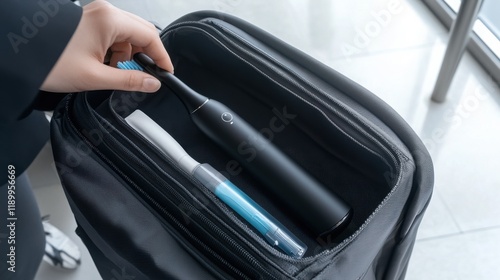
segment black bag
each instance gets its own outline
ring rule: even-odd
[[[430,199],[433,183],[433,168],[428,152],[416,135],[394,110],[371,93],[340,74],[256,27],[237,18],[217,12],[204,11],[189,14],[177,20],[160,33],[175,66],[175,75],[195,90],[230,107],[330,190],[342,197],[353,209],[353,218],[345,230],[339,235],[316,238],[263,188],[255,178],[194,126],[181,102],[165,88],[154,94],[101,91],[68,95],[55,110],[51,126],[54,155],[59,175],[78,225],[77,231],[89,249],[102,277],[108,279],[403,279],[406,271],[420,221]],[[271,246],[237,215],[191,177],[167,160],[148,142],[128,126],[123,118],[140,108],[165,129],[199,162],[209,162],[276,218],[309,247],[302,259],[292,259]],[[281,129],[272,129],[277,124]]]

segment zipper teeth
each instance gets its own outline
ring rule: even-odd
[[[379,134],[377,130],[353,113],[346,105],[332,97],[312,83],[305,79],[294,71],[265,52],[253,45],[233,31],[215,22],[211,22],[231,35],[236,39],[259,54],[266,57],[270,62],[274,63],[279,67],[290,73],[297,79],[316,90],[318,93],[327,98],[334,104],[355,119],[368,128],[388,145],[390,145],[389,141],[386,138]],[[319,98],[313,93],[305,88],[295,80],[288,77],[286,73],[284,73],[272,65],[248,51],[238,46],[238,44],[232,43],[237,47],[247,54],[258,60],[280,75],[282,77],[308,95],[312,97],[323,105],[327,107],[352,126],[356,130],[380,145],[379,146],[390,156],[394,164],[399,165],[396,159],[390,151],[369,133],[362,129],[352,120],[337,112],[330,104]],[[386,162],[385,158],[376,152],[361,143],[357,143],[366,149],[370,151]],[[356,142],[358,141],[347,134],[346,135]],[[323,111],[322,110],[313,105],[317,110]],[[298,97],[298,95],[289,90],[293,94]],[[311,105],[308,101],[307,103]]]
[[[341,102],[335,99],[319,88],[285,65],[254,45],[253,45],[236,33],[228,28],[214,21],[210,21],[210,23],[222,29],[226,32],[230,34],[236,39],[259,54],[265,57],[293,75],[297,79],[316,90],[318,93],[327,98],[334,104],[345,112],[350,115],[368,128],[390,147],[394,150],[394,152],[402,158],[407,159],[406,155],[396,147],[393,146],[387,138],[382,135],[371,125],[364,120],[358,117],[351,109]],[[252,53],[242,48],[231,40],[219,32],[219,34],[239,49],[253,58],[263,63],[271,70],[278,74],[283,78],[294,85],[313,98],[325,106],[331,109],[330,111],[341,117],[347,122],[352,125],[354,129],[366,136],[376,143],[391,157],[393,163],[400,169],[400,163],[387,147],[381,143],[370,134],[360,128],[358,124],[354,123],[352,120],[337,112],[331,105],[320,99],[313,93],[305,88],[296,81],[288,77],[286,73],[284,74],[266,61],[256,56]],[[282,87],[292,94],[318,110],[326,117],[328,118],[321,110],[283,85]],[[346,135],[360,145],[371,151],[378,156],[385,162],[387,162],[381,155],[354,139],[350,135]],[[246,63],[259,70],[247,61],[228,49],[232,53]],[[381,202],[380,206],[386,202],[389,196],[395,190],[392,190],[386,198]],[[263,72],[259,71],[274,82],[279,83]],[[401,179],[401,174],[399,174],[397,182]],[[331,120],[330,122],[341,130]],[[371,220],[373,213],[367,220]],[[373,212],[378,212],[379,207]],[[214,38],[216,40],[223,45],[220,41]]]
[[[245,279],[251,279],[249,277],[233,266],[199,239],[195,236],[181,223],[174,217],[159,203],[135,183],[125,174],[110,160],[95,146],[84,136],[79,132],[72,120],[68,117],[70,125],[79,137],[111,167],[130,184],[160,210],[184,232],[193,240],[199,244],[213,256],[235,273]],[[163,181],[154,180],[163,186],[168,188],[175,197],[180,200],[183,204],[188,206],[193,213],[197,213],[196,209],[191,205],[171,187]],[[216,229],[218,234],[227,237],[227,235],[221,230],[214,228],[210,221],[206,219],[203,215],[196,215],[199,217],[213,229]],[[240,250],[244,250],[235,241],[227,238],[223,238],[232,244],[237,246]],[[165,196],[163,192],[159,190],[151,184],[156,191],[169,201],[168,197]],[[136,161],[144,168],[145,166],[140,161]],[[145,181],[149,181],[144,176],[140,175]],[[157,176],[154,172],[147,172],[150,174]],[[169,176],[173,181],[177,182],[177,181]],[[124,149],[127,154],[131,154]]]
[[[194,185],[208,197],[211,201],[219,206],[219,209],[225,213],[231,216],[230,218],[241,225],[247,226],[234,216],[233,212],[229,211],[224,203],[219,200],[215,195],[193,178],[193,176],[184,171],[181,167],[170,158],[170,156],[164,153],[155,145],[150,142],[150,140],[145,138],[142,134],[133,132],[135,135],[140,138],[147,143],[150,143],[150,148],[155,150],[164,159],[177,171],[183,174],[187,180]],[[145,158],[158,168],[161,173],[169,176],[169,174],[163,170],[160,166],[158,166],[154,160],[136,146],[134,142],[124,136],[123,136],[130,144],[137,148],[138,152],[142,154]],[[236,234],[232,228],[227,224],[220,220],[218,216],[214,214],[212,217],[216,218],[219,222],[223,224],[226,228]],[[125,121],[121,119],[117,119],[125,125]]]
[[[271,276],[268,271],[264,269],[254,257],[250,254],[239,244],[199,211],[192,211],[198,213],[198,216],[209,226],[214,230],[234,247],[239,251],[245,255],[246,259],[250,261],[252,265],[257,266],[262,271],[268,274],[270,277],[275,278],[272,274]],[[170,157],[159,150],[156,146],[151,144],[150,146],[161,154],[163,159],[164,156],[171,166],[184,175],[191,183],[195,185],[206,194],[210,194],[211,201],[216,202],[219,207],[223,204],[209,192],[206,188],[202,187],[188,174],[183,170],[179,168],[177,164],[173,163]],[[118,130],[115,131],[130,144],[135,147],[137,151],[151,163],[163,174],[167,176],[182,188],[182,184],[181,184],[159,166],[143,151],[132,141],[126,137]],[[134,161],[139,163],[143,169],[146,169],[148,173],[155,177],[157,182],[163,185],[166,183],[147,165],[138,159]],[[124,148],[124,152],[131,158],[136,158],[134,154]],[[134,133],[148,143],[152,143],[150,141],[138,133]],[[224,206],[224,212],[229,213],[236,219],[232,213]],[[182,201],[182,203],[188,204],[186,200],[180,195],[178,195]],[[117,145],[121,144],[114,139],[109,139]],[[234,232],[229,226],[218,219],[222,223],[228,228]],[[190,207],[190,210],[198,210],[194,207]],[[175,192],[173,188],[170,187],[171,192]],[[124,123],[124,120],[119,119],[120,122]],[[104,118],[102,121],[109,123]],[[190,195],[189,191],[185,192]],[[238,219],[237,221],[241,223]]]
[[[258,236],[257,241],[261,246],[265,246],[271,249],[271,252],[279,257],[287,260],[291,262],[299,263],[303,260],[309,259],[310,257],[306,258],[298,259],[293,258],[272,247],[262,240]],[[208,33],[203,29],[190,26],[186,26],[189,28],[197,29],[207,34],[222,45],[224,45],[219,40]],[[269,262],[275,265],[275,262],[271,261],[268,257],[264,255],[259,252],[260,256]],[[250,63],[245,60],[230,50],[230,49],[225,48],[246,63]],[[232,220],[235,221],[240,225],[246,227],[243,223],[235,218]],[[210,26],[202,23],[196,22],[189,22],[194,23],[206,26],[206,27],[214,28]],[[175,30],[169,30],[166,32],[164,32],[162,36],[166,35]],[[308,102],[309,101],[303,100],[312,106],[316,108],[317,107],[313,105]],[[257,236],[253,231],[250,231],[253,236]],[[184,23],[179,23],[181,24],[176,24],[177,28]],[[256,69],[264,75],[268,76],[258,69]],[[274,266],[279,269],[283,269],[278,266]],[[277,82],[276,83],[283,87],[282,85]],[[285,88],[287,91],[291,91],[289,89]],[[269,79],[274,81],[270,76]],[[302,99],[299,95],[298,98]]]
[[[196,214],[196,216],[201,219],[204,224],[209,226],[216,234],[221,237],[226,241],[233,247],[245,255],[246,259],[250,261],[254,265],[259,267],[263,271],[265,271],[252,256],[248,253],[236,242],[228,235],[217,226],[209,219],[199,211],[184,198],[176,192],[174,188],[165,183],[158,175],[158,174],[141,161],[136,159],[134,155],[125,149],[124,150],[128,158],[135,158],[134,163],[135,162],[141,166],[143,170],[146,170],[147,174],[153,176],[155,180],[154,181],[158,183],[163,187],[167,187],[170,192],[174,194],[176,198],[180,200],[182,205],[186,205],[191,212]],[[214,252],[210,248],[206,246],[203,242],[190,233],[187,233],[200,244],[202,244],[204,248],[209,249],[210,252]],[[181,186],[171,175],[165,172],[161,172],[167,175],[171,179],[178,185]],[[219,256],[220,261],[227,265],[227,266],[232,267],[227,261]],[[166,197],[161,190],[155,188],[165,199]],[[139,150],[146,158],[149,158],[146,154]],[[247,278],[245,275],[239,272],[240,276]],[[162,212],[167,213],[166,210],[162,207]],[[112,140],[116,144],[120,144],[116,141]],[[148,160],[152,162],[151,159]]]
[[[205,30],[200,28],[194,27],[189,24],[198,25],[210,28],[215,31],[221,36],[242,51],[263,63],[269,68],[274,71],[286,80],[299,88],[308,95],[314,98],[319,102],[331,109],[330,111],[342,118],[350,124],[354,126],[354,129],[378,143],[391,158],[394,164],[398,165],[398,162],[392,153],[387,148],[365,131],[361,129],[353,121],[338,113],[331,105],[320,99],[314,94],[303,87],[294,80],[283,74],[268,63],[242,48],[236,44],[230,39],[212,26],[206,23],[197,21],[187,21],[172,25],[165,29],[160,34],[161,39],[179,27],[184,27],[197,29],[205,33],[238,58],[270,79],[295,96],[322,113],[333,125],[354,141],[367,150],[373,153],[386,162],[384,158],[379,154],[356,140],[342,130],[332,121],[328,117],[323,111],[298,95],[257,68],[245,59],[241,57],[228,48],[219,40]],[[215,22],[211,21],[212,24],[222,29],[236,38],[242,43],[249,47],[291,73],[298,79],[304,83],[317,90],[323,96],[329,99],[337,106],[367,127],[371,129],[374,133],[388,145],[392,147],[389,141],[370,125],[356,115],[346,106],[303,78],[294,71],[287,67],[265,52],[256,47],[240,36],[233,31]],[[404,158],[406,157],[397,149],[393,148],[396,153]]]
[[[383,136],[369,124],[358,117],[346,106],[303,78],[294,71],[290,69],[263,51],[252,45],[243,38],[232,31],[212,21],[214,25],[218,26],[234,36],[244,44],[277,64],[294,75],[298,79],[315,89],[321,94],[326,97],[343,110],[368,128],[373,132],[389,146],[393,148],[394,152],[402,158],[407,158],[400,150],[392,146],[387,138]],[[396,158],[386,146],[365,131],[359,128],[359,126],[351,120],[340,114],[329,104],[322,100],[317,98],[317,96],[303,87],[294,80],[291,79],[280,71],[276,71],[274,67],[236,44],[222,34],[223,38],[224,37],[239,49],[267,66],[271,70],[273,70],[283,78],[299,88],[304,92],[329,108],[334,113],[342,118],[354,127],[353,128],[376,143],[380,147],[391,157],[392,162],[396,165],[398,170],[401,166]],[[398,172],[398,177],[395,182],[395,186],[374,211],[366,220],[359,229],[348,238],[336,246],[336,248],[342,248],[356,238],[357,234],[363,230],[388,200],[391,195],[395,190],[401,178],[401,172]],[[284,88],[289,92],[311,106],[318,110],[335,126],[347,136],[362,147],[378,156],[382,160],[387,163],[386,159],[376,152],[359,142],[341,129],[323,113],[323,111],[300,96],[296,94],[291,90],[280,84]],[[235,54],[240,59],[262,73],[267,77],[277,83],[279,83],[255,67],[245,59]],[[322,253],[308,258],[301,259],[305,260],[328,254],[331,250],[326,250]],[[230,49],[229,51],[234,54]]]
[[[251,66],[273,81],[279,84],[283,88],[301,100],[322,113],[327,118],[329,122],[353,141],[373,154],[374,154],[387,164],[387,160],[378,153],[365,145],[361,143],[339,127],[320,109],[316,106],[295,93],[293,91],[282,85],[252,65],[251,63],[235,54],[237,56],[243,61]],[[323,256],[328,254],[336,249],[339,250],[354,240],[359,233],[365,228],[379,210],[386,202],[395,189],[393,189],[366,220],[360,228],[349,237],[337,245],[335,249],[325,250],[321,253],[313,256],[301,259],[303,261],[305,261]],[[341,117],[346,121],[353,126],[353,128],[374,142],[385,151],[385,153],[391,157],[392,162],[396,165],[397,169],[400,169],[400,164],[387,147],[386,147],[372,136],[363,130],[359,129],[358,125],[354,123],[340,114],[333,108],[322,100],[315,98],[318,101],[330,108],[332,112],[336,113],[336,115]],[[298,84],[286,76],[280,75],[280,76],[298,87],[309,96],[316,97],[315,95]],[[338,104],[336,100],[332,100],[334,104],[342,108],[369,128],[371,127],[347,110],[342,104]],[[256,57],[247,51],[239,48],[244,52],[266,65],[272,70],[274,70],[274,68],[264,61]],[[371,130],[375,133],[387,143],[387,140],[373,129]],[[398,172],[398,178],[395,184],[397,187],[397,182],[399,182],[401,178],[401,172]],[[401,155],[399,151],[395,149],[396,154]],[[323,95],[327,94],[320,91]],[[277,70],[276,73],[281,74]],[[301,77],[297,75],[297,79]],[[230,52],[235,53],[230,50]]]
[[[338,116],[351,125],[352,128],[367,138],[371,139],[374,143],[378,144],[391,159],[396,166],[400,165],[392,153],[379,141],[375,139],[351,120],[347,118],[332,107],[331,105],[320,99],[314,94],[303,87],[295,81],[266,61],[256,56],[250,52],[242,48],[226,36],[209,24],[197,22],[188,22],[188,23],[210,28],[241,51],[263,64],[272,71],[293,85],[297,87],[306,94],[330,109],[331,112]],[[207,35],[217,42],[229,52],[242,61],[285,90],[313,108],[324,116],[326,120],[332,124],[338,130],[358,145],[379,158],[384,162],[389,165],[386,159],[379,153],[368,147],[351,136],[351,135],[341,128],[321,109],[279,82],[274,79],[251,63],[237,54],[218,39],[203,29],[198,27],[194,27],[189,25],[185,26],[181,23],[175,25],[176,28],[184,27],[199,30]],[[376,133],[378,134],[373,128],[364,122],[355,115],[348,111],[344,105],[338,103],[338,101],[329,97],[332,102],[337,106],[342,109],[361,122]],[[174,30],[172,29],[164,32],[162,36],[165,36]],[[213,24],[226,30],[227,29],[215,23]],[[260,53],[263,51],[254,48],[252,48]],[[248,45],[247,41],[243,41],[244,45]],[[303,80],[298,74],[296,78]],[[385,138],[380,135],[379,136],[387,142]],[[329,96],[325,93],[320,91],[325,96]],[[398,156],[401,153],[397,152]],[[229,32],[233,31],[227,30]]]
[[[118,173],[130,184],[138,191],[147,198],[149,202],[153,203],[156,207],[158,209],[172,221],[175,223],[178,228],[179,228],[193,240],[203,247],[209,254],[217,259],[235,273],[245,279],[251,279],[247,277],[247,276],[230,264],[227,261],[196,237],[174,217],[161,205],[147,193],[130,179],[129,177],[122,172],[108,159],[104,156],[101,152],[97,151],[101,158],[102,158]]]
[[[263,241],[261,236],[257,234],[238,218],[232,211],[228,210],[226,204],[222,202],[211,192],[197,181],[189,174],[179,167],[168,155],[164,153],[155,145],[151,144],[150,147],[163,157],[164,157],[171,166],[181,173],[184,174],[186,179],[187,179],[200,190],[214,203],[218,206],[218,209],[225,213],[230,220],[235,223],[253,237],[259,244],[267,247],[272,250],[276,250],[279,254],[283,254],[283,256],[287,257],[289,256],[278,251],[267,243],[268,242]],[[245,242],[250,248],[255,246],[245,238],[243,238],[229,225],[222,220],[216,215],[211,215],[228,230],[237,235],[239,239]],[[157,163],[136,146],[134,142],[122,135],[132,146],[136,147],[138,151],[154,165],[157,167],[160,172],[169,176],[171,176],[156,164]],[[252,262],[268,274],[267,270],[263,269],[256,259],[255,260],[251,254],[247,253],[245,249],[241,248],[242,252],[252,258]],[[147,139],[142,134],[134,132],[134,134],[147,143],[152,143]],[[124,123],[126,123],[121,117],[117,117],[118,121],[121,122],[124,127],[129,127]],[[293,257],[292,260],[296,260]],[[272,278],[275,278],[272,274]],[[117,132],[121,134],[118,130]],[[236,243],[236,245],[240,246]]]
[[[221,230],[210,220],[193,206],[172,187],[167,184],[152,170],[145,164],[140,160],[136,159],[134,155],[125,149],[123,150],[126,154],[127,158],[135,158],[135,162],[141,166],[143,170],[146,170],[147,174],[153,176],[155,180],[154,181],[158,183],[163,187],[167,187],[170,192],[176,196],[176,198],[180,200],[182,205],[186,205],[191,212],[196,214],[196,216],[201,219],[204,224],[209,226],[213,231],[216,231],[216,235],[220,236],[226,241],[233,247],[247,256],[247,259],[251,261],[253,264],[257,265],[264,271],[262,268],[251,255],[250,255],[237,243],[229,236],[225,232]],[[184,230],[194,239],[200,244],[202,244],[204,248],[208,249],[210,253],[215,253],[200,240],[190,233],[185,228]],[[228,266],[232,268],[232,266],[224,259],[219,256],[219,260]],[[161,172],[167,175],[171,179],[178,185],[181,186],[181,184],[171,177],[171,175],[165,172]],[[153,187],[157,192],[161,193],[164,198],[168,199],[162,191],[158,190],[158,188]],[[162,206],[161,208],[162,212],[167,213],[167,212]],[[120,144],[113,139],[109,139],[116,144]],[[247,277],[239,271],[239,276]],[[143,152],[139,150],[144,156],[149,157],[143,153]],[[156,201],[155,205],[159,205]],[[144,176],[140,175],[145,179]]]
[[[393,149],[395,153],[403,159],[407,159],[407,156],[401,151],[392,145],[387,138],[383,136],[369,124],[355,115],[349,108],[339,101],[334,99],[316,86],[304,79],[294,71],[284,65],[263,51],[252,45],[243,38],[231,30],[212,21],[211,23],[219,27],[225,31],[231,34],[244,44],[265,57],[274,62],[286,70],[290,72],[298,79],[315,89],[321,94],[326,97],[343,110],[368,128],[389,146]],[[392,162],[396,165],[397,169],[401,169],[400,163],[387,147],[365,131],[360,129],[358,125],[354,123],[349,119],[338,113],[330,105],[319,99],[311,92],[307,90],[295,81],[282,74],[281,76],[281,71],[275,71],[283,78],[300,88],[304,92],[329,108],[332,112],[341,117],[350,124],[357,130],[369,138],[376,143],[391,157]],[[336,246],[341,248],[356,238],[357,234],[363,230],[373,218],[378,211],[383,207],[390,197],[396,190],[399,182],[402,176],[401,172],[398,172],[398,177],[395,181],[395,186],[356,232]],[[229,41],[239,49],[266,65],[271,71],[276,68],[237,45],[225,36],[221,34],[225,39]],[[374,153],[385,162],[388,163],[382,156],[371,149],[360,143],[342,130],[331,121],[328,120],[347,136],[368,150]],[[322,111],[287,88],[282,86],[294,95],[321,112],[328,118]],[[246,60],[235,54],[240,59],[262,73],[262,72]],[[263,75],[276,82],[276,81],[263,72]],[[324,254],[328,253],[329,250],[325,250]],[[220,41],[214,38],[216,40],[223,45]],[[231,53],[235,53],[228,49]],[[209,36],[213,37],[210,33]]]
[[[250,66],[263,75],[287,91],[318,111],[335,127],[354,142],[369,152],[375,155],[387,164],[388,162],[382,155],[353,138],[352,136],[343,130],[329,118],[325,112],[316,106],[295,93],[291,90],[277,81],[237,54],[218,39],[204,29],[192,25],[207,27],[216,32],[222,37],[243,52],[262,63],[268,68],[292,84],[296,86],[302,91],[324,105],[329,108],[331,112],[340,117],[347,122],[357,131],[377,144],[390,158],[392,162],[398,169],[401,167],[397,159],[386,146],[362,129],[355,123],[341,114],[329,104],[319,98],[314,94],[306,89],[274,67],[267,62],[239,46],[226,36],[209,24],[192,21],[180,23],[173,25],[167,30],[161,34],[162,39],[170,33],[174,31],[178,28],[184,27],[198,30],[206,34],[239,59]],[[324,92],[303,79],[299,75],[279,63],[277,63],[291,72],[300,80],[316,89],[322,95],[328,98],[335,105],[353,117],[372,131],[387,144],[390,145],[387,139],[381,135],[370,125],[355,115],[344,105],[340,103]],[[394,190],[393,189],[375,211],[355,233],[335,247],[339,249],[356,237],[358,232],[363,229],[373,216],[389,197]],[[298,260],[290,257],[278,251],[278,256],[293,262],[303,262],[327,254],[333,250],[326,250],[321,253],[316,255]],[[261,54],[266,53],[257,49],[242,38],[238,36],[238,38],[243,43]],[[393,147],[394,152],[405,159],[405,157],[402,153]],[[226,28],[214,23],[229,33],[235,33]],[[275,62],[277,61],[266,54],[266,57]],[[401,179],[400,174],[395,184]]]

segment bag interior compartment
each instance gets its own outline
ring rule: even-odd
[[[187,84],[207,97],[220,101],[241,116],[326,187],[344,199],[353,209],[353,218],[348,227],[338,236],[330,236],[323,240],[317,239],[279,203],[279,199],[266,189],[264,185],[201,132],[190,120],[187,110],[174,94],[165,89],[140,101],[138,107],[152,118],[175,138],[193,158],[202,163],[208,163],[218,170],[284,225],[308,246],[307,256],[314,255],[334,246],[355,232],[365,221],[391,190],[392,184],[382,175],[396,168],[383,158],[383,154],[364,149],[345,134],[338,130],[347,125],[340,120],[334,120],[332,115],[325,115],[322,108],[314,107],[286,90],[275,80],[254,69],[239,58],[228,55],[227,50],[201,32],[196,36],[192,35],[193,30],[185,29],[191,35],[182,37],[182,30],[170,33],[175,36],[175,40],[168,41],[167,48],[174,62],[176,75]],[[296,92],[300,96],[304,93]],[[279,126],[279,130],[272,128]]]

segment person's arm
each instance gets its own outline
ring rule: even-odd
[[[2,95],[0,103],[0,123],[8,123],[21,119],[30,113],[30,105],[34,101],[40,87],[63,51],[75,30],[80,20],[82,9],[69,1],[57,0],[27,0],[23,1],[13,0],[1,0],[0,5],[0,15],[2,19],[0,26],[0,51],[2,60],[0,62],[0,94]]]
[[[114,89],[134,91],[155,92],[160,88],[160,82],[145,72],[120,70],[114,67],[118,60],[129,60],[134,52],[142,51],[152,57],[159,66],[172,72],[173,66],[153,24],[137,16],[121,10],[104,1],[97,0],[87,5],[82,9],[68,1],[60,0],[33,0],[29,1],[1,0],[0,5],[0,15],[6,19],[0,26],[0,36],[10,39],[1,41],[1,53],[5,58],[0,67],[2,101],[0,111],[0,121],[7,122],[18,120],[29,114],[30,106],[38,93],[38,89],[53,92],[72,92],[103,89]],[[108,48],[112,51],[111,66],[104,65],[103,62]]]
[[[155,92],[160,88],[160,82],[152,76],[141,71],[128,71],[116,69],[117,61],[130,60],[134,52],[143,52],[147,54],[161,67],[173,73],[173,67],[169,57],[159,37],[156,27],[151,23],[137,16],[119,9],[104,1],[95,1],[83,7],[83,15],[80,23],[69,43],[56,64],[42,86],[43,90],[58,92],[66,92],[105,89],[114,89],[132,91]],[[111,50],[111,61],[110,66],[103,64],[107,50]]]

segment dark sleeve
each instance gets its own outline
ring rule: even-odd
[[[6,172],[7,166],[11,164],[15,166],[17,175],[21,174],[30,164],[47,141],[49,136],[48,123],[42,111],[32,111],[33,104],[39,92],[39,88],[53,67],[77,28],[83,10],[68,0],[0,0],[0,52],[1,57],[0,68],[0,172]],[[6,176],[1,176],[0,181],[0,186],[6,182]]]
[[[1,0],[0,5],[0,15],[2,19],[0,26],[0,51],[2,58],[0,65],[0,94],[2,94],[0,105],[0,122],[10,122],[22,119],[30,113],[31,105],[35,99],[39,88],[59,57],[77,27],[83,10],[68,0]]]

